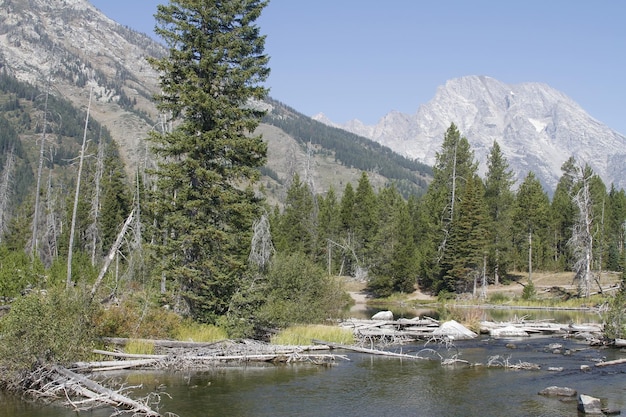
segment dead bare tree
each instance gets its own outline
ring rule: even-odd
[[[251,264],[256,266],[261,270],[265,270],[269,263],[271,257],[275,251],[272,241],[270,229],[270,225],[267,213],[263,213],[261,217],[253,223],[253,229],[254,233],[252,238],[251,249],[248,260]]]
[[[96,266],[96,255],[100,246],[100,229],[98,225],[99,223],[101,203],[100,204],[101,188],[101,181],[104,170],[104,141],[100,138],[98,145],[96,164],[94,176],[94,186],[93,197],[91,203],[91,208],[90,213],[92,221],[87,230],[87,235],[90,242],[91,250],[91,260],[92,266]]]
[[[592,231],[593,217],[593,203],[590,190],[590,182],[592,175],[591,170],[578,166],[574,173],[576,180],[577,188],[573,190],[572,200],[578,209],[578,218],[573,227],[572,234],[568,244],[572,251],[574,260],[573,268],[575,272],[575,279],[578,283],[580,291],[584,297],[589,297],[592,278],[591,272],[593,251],[593,235]]]
[[[0,242],[2,242],[3,236],[7,232],[10,215],[9,208],[15,168],[15,156],[13,146],[9,151],[7,155],[0,179]]]
[[[41,181],[43,169],[44,153],[46,140],[47,124],[48,103],[50,87],[51,77],[49,75],[45,97],[42,133],[39,156],[36,190],[34,212],[32,228],[32,242],[30,250],[31,257],[33,260],[35,255],[38,251],[38,241],[39,237],[38,234],[40,199]]]
[[[89,101],[85,122],[83,139],[80,153],[76,187],[72,216],[69,240],[68,254],[67,273],[66,286],[67,288],[71,287],[72,283],[71,277],[72,273],[72,265],[73,248],[77,214],[80,191],[81,178],[86,146],[87,129],[88,127],[89,117],[93,92],[93,86],[90,90]]]
[[[54,189],[52,183],[53,174],[50,172],[48,176],[48,182],[46,196],[46,231],[44,236],[44,240],[46,247],[42,259],[45,265],[49,266],[54,259],[58,257],[58,237],[61,232],[61,222],[59,218],[59,212],[63,212],[57,206],[57,193]],[[52,155],[52,147],[50,151]],[[51,160],[53,159],[51,154]]]

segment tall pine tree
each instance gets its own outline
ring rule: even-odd
[[[514,195],[511,188],[514,183],[513,172],[509,170],[509,165],[499,146],[498,142],[494,141],[487,162],[487,172],[485,184],[485,200],[490,220],[490,233],[491,241],[489,245],[489,264],[494,276],[494,284],[499,285],[500,277],[506,274],[507,270],[511,238],[510,224],[514,199]]]
[[[227,312],[231,297],[239,289],[247,275],[246,261],[250,247],[252,224],[260,215],[261,203],[249,187],[257,178],[266,156],[266,146],[260,137],[252,134],[264,113],[254,106],[253,100],[265,98],[267,91],[261,84],[269,76],[268,58],[264,53],[264,38],[255,24],[267,2],[256,0],[171,0],[168,5],[160,5],[155,16],[157,24],[155,31],[169,47],[169,56],[151,60],[152,67],[160,73],[161,94],[155,96],[159,110],[172,120],[173,131],[162,133],[152,132],[150,137],[159,160],[154,212],[162,238],[157,247],[157,253],[168,281],[178,283],[191,315],[201,321],[210,322]]]

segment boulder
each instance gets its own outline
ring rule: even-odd
[[[599,415],[603,415],[600,399],[583,394],[580,394],[578,398],[578,410],[585,414]]]
[[[552,396],[556,396],[573,397],[577,395],[577,390],[567,387],[550,386],[540,391],[538,395]]]
[[[526,331],[521,328],[516,327],[511,325],[511,326],[500,327],[498,328],[494,328],[490,330],[490,335],[495,338],[521,337],[527,337],[530,335]]]
[[[389,321],[393,321],[394,317],[392,312],[390,311],[379,311],[379,312],[373,315],[371,319],[374,320]]]
[[[445,322],[438,328],[433,331],[433,336],[441,338],[446,337],[449,339],[461,340],[477,338],[477,334],[454,320],[449,321]]]

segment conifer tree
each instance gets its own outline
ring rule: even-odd
[[[161,94],[155,97],[159,110],[170,117],[174,128],[169,132],[152,132],[150,138],[160,159],[153,211],[163,238],[156,249],[168,282],[177,282],[192,316],[201,321],[212,322],[227,312],[230,299],[248,275],[246,263],[250,248],[253,221],[261,215],[261,203],[249,185],[256,181],[266,156],[266,146],[260,137],[252,134],[264,113],[253,102],[265,97],[268,91],[262,85],[269,73],[268,58],[264,53],[264,38],[255,24],[267,2],[258,0],[171,0],[168,5],[160,5],[155,16],[157,24],[155,31],[164,41],[169,49],[169,55],[160,59],[152,59],[151,64],[160,74]]]
[[[487,172],[485,184],[485,200],[491,222],[490,227],[490,235],[491,239],[489,251],[490,264],[494,275],[494,284],[498,285],[502,275],[506,274],[508,262],[508,253],[510,249],[511,235],[511,230],[510,226],[514,196],[511,188],[514,182],[513,177],[513,172],[509,170],[509,165],[499,146],[498,142],[494,141],[487,162]]]
[[[414,240],[413,224],[411,220],[408,205],[404,200],[395,186],[383,188],[378,196],[379,204],[377,234],[374,241],[376,250],[372,252],[370,260],[372,265],[368,285],[369,289],[377,295],[382,296],[387,296],[394,292],[412,292],[416,283],[416,246]]]
[[[571,255],[567,247],[567,243],[571,237],[572,229],[576,216],[576,208],[573,202],[570,194],[574,184],[574,173],[576,169],[576,160],[571,156],[561,167],[562,175],[557,185],[551,204],[551,225],[552,256],[556,267],[564,268],[570,265],[571,261]]]
[[[549,218],[549,199],[541,184],[533,172],[529,172],[519,188],[517,193],[514,217],[514,224],[515,232],[514,241],[517,245],[520,257],[523,259],[523,253],[527,254],[527,264],[520,259],[521,265],[526,264],[528,268],[529,282],[532,282],[532,274],[533,266],[540,267],[544,266],[546,241],[547,241],[546,235]]]
[[[424,198],[424,207],[427,218],[427,236],[425,240],[426,246],[421,248],[423,261],[421,271],[422,277],[441,277],[440,262],[446,254],[452,228],[459,215],[457,208],[458,202],[463,194],[466,181],[477,173],[477,164],[474,159],[474,154],[466,138],[462,136],[453,122],[446,132],[441,150],[436,156],[436,163],[433,169],[434,177]],[[436,291],[441,287],[441,282],[427,283],[433,286]],[[421,282],[427,282],[428,278],[424,278]]]
[[[312,257],[314,247],[315,229],[314,197],[308,185],[302,182],[297,172],[293,177],[290,188],[288,189],[283,212],[279,219],[276,232],[274,235],[274,241],[277,251],[283,253],[292,253],[299,252]]]
[[[489,223],[487,211],[487,207],[483,198],[484,190],[482,183],[476,174],[467,181],[458,209],[458,218],[453,224],[451,228],[449,247],[444,256],[441,263],[441,281],[445,290],[456,292],[467,292],[483,273],[483,261],[488,253],[488,243],[490,239],[488,228]]]
[[[352,213],[355,224],[354,233],[355,231],[355,242],[358,248],[357,253],[368,263],[368,259],[376,249],[373,244],[374,237],[376,234],[378,209],[377,206],[377,198],[366,172],[362,172],[361,176],[358,183],[354,198],[354,207]]]

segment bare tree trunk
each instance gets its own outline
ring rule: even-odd
[[[91,298],[93,298],[111,263],[115,257],[117,253],[128,228],[133,220],[135,210],[133,209],[126,220],[116,240],[111,248],[109,253],[105,260],[105,262],[92,288],[91,293]]]
[[[530,284],[532,281],[532,230],[529,230],[528,241],[529,245],[528,256],[528,280]]]
[[[88,233],[91,240],[91,260],[92,266],[96,266],[96,255],[98,251],[99,233],[98,221],[100,217],[100,206],[101,184],[104,168],[104,145],[101,136],[98,145],[98,149],[96,165],[96,170],[94,176],[94,193],[91,206],[91,210],[92,222],[88,229]]]
[[[69,240],[67,270],[66,289],[72,286],[72,264],[73,248],[75,231],[76,221],[80,191],[81,178],[86,144],[87,131],[89,119],[90,109],[93,91],[93,86],[90,91],[89,101],[85,123],[83,139],[80,153],[78,174],[77,175],[77,180],[71,225]]]
[[[38,228],[39,220],[40,198],[41,182],[43,167],[45,144],[46,141],[48,102],[50,86],[50,77],[49,75],[48,83],[48,87],[45,94],[45,98],[42,133],[38,165],[37,180],[33,221],[32,230],[31,259],[34,259],[35,254],[38,252]]]
[[[257,267],[262,271],[266,269],[270,259],[275,250],[274,249],[271,238],[270,226],[268,217],[266,213],[264,213],[259,220],[255,221],[253,227],[254,232],[251,244],[251,250],[248,258],[249,262]]]
[[[593,256],[593,241],[592,226],[593,222],[592,205],[589,180],[591,176],[586,172],[585,168],[579,167],[576,174],[580,188],[573,197],[573,201],[576,205],[578,209],[578,219],[573,228],[572,236],[568,242],[573,251],[575,263],[574,268],[579,287],[583,296],[589,297],[592,277],[591,271]]]
[[[0,242],[2,242],[4,235],[8,229],[8,225],[10,217],[9,209],[12,185],[15,167],[15,160],[14,149],[12,148],[8,152],[0,181]]]

